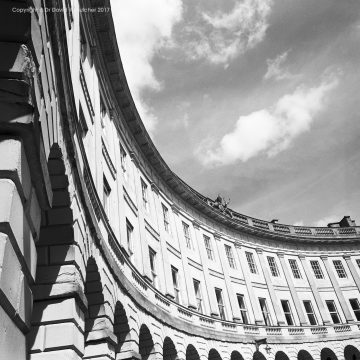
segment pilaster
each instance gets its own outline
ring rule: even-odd
[[[346,301],[339,284],[331,266],[330,265],[329,261],[328,256],[321,256],[321,258],[324,264],[329,277],[334,289],[339,302],[344,314],[345,318],[348,323],[354,322],[355,320],[348,307]]]
[[[264,322],[258,300],[255,295],[251,280],[251,276],[247,265],[247,261],[243,252],[241,248],[241,245],[237,244],[236,244],[235,248],[239,261],[240,266],[241,266],[245,281],[247,290],[249,295],[250,302],[253,312],[254,316],[255,324],[259,325],[263,325],[265,323]]]
[[[172,212],[174,216],[174,220],[176,229],[176,234],[180,247],[182,264],[184,275],[184,279],[186,288],[187,306],[192,309],[197,309],[196,303],[196,299],[195,292],[192,279],[189,275],[191,274],[189,267],[187,254],[187,250],[183,233],[180,222],[179,216],[179,212],[177,206],[171,206]]]
[[[281,308],[273,286],[272,283],[271,275],[270,274],[267,266],[267,262],[263,253],[262,249],[256,247],[256,251],[259,257],[260,261],[260,265],[262,269],[268,289],[270,297],[275,312],[276,320],[277,318],[278,325],[286,325],[285,317]]]
[[[329,315],[327,309],[325,309],[324,304],[321,298],[318,290],[316,285],[312,270],[310,268],[304,255],[299,255],[299,258],[301,262],[312,292],[320,314],[322,320],[324,325],[328,325],[332,323]]]
[[[351,260],[351,256],[349,255],[344,255],[343,257],[345,260],[347,265],[359,291],[360,293],[360,277],[352,261]]]
[[[278,256],[289,288],[295,307],[295,311],[297,312],[301,326],[306,325],[308,325],[308,322],[304,313],[303,308],[303,307],[299,298],[293,282],[293,280],[288,267],[285,261],[283,253],[278,253]]]
[[[200,224],[194,221],[193,224],[195,235],[199,250],[201,263],[203,267],[203,273],[205,282],[205,286],[207,291],[207,296],[209,300],[210,311],[210,315],[215,317],[219,317],[219,313],[217,301],[215,296],[215,292],[214,287],[211,281],[209,272],[208,261],[204,240],[200,232]]]
[[[240,311],[237,301],[236,292],[231,284],[231,280],[229,272],[230,271],[229,266],[224,248],[224,244],[221,240],[220,234],[215,233],[214,236],[215,242],[219,253],[220,263],[222,270],[224,276],[226,289],[231,308],[231,313],[233,321],[239,322],[241,318]]]

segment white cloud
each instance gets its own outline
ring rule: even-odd
[[[333,214],[322,218],[314,222],[313,225],[317,227],[326,227],[329,223],[338,222],[340,221],[342,217],[338,215]]]
[[[291,74],[288,70],[288,69],[283,67],[284,63],[286,62],[289,51],[289,50],[277,56],[276,58],[272,59],[268,59],[266,60],[267,64],[267,71],[264,76],[265,81],[266,80],[272,79],[279,80],[290,79],[295,77],[295,75]]]
[[[309,130],[318,113],[323,109],[325,97],[338,83],[337,76],[333,74],[327,74],[318,86],[309,88],[300,85],[292,94],[287,94],[280,98],[272,107],[256,111],[244,116],[240,116],[235,125],[233,131],[223,136],[219,144],[216,149],[211,148],[210,140],[206,140],[197,150],[197,154],[201,162],[206,166],[215,166],[231,164],[239,160],[244,162],[260,154],[265,153],[270,157],[275,155],[289,147],[292,141],[301,134]]]
[[[142,99],[141,94],[144,89],[161,90],[161,85],[154,73],[151,63],[152,58],[165,40],[171,37],[174,24],[181,20],[182,14],[182,0],[112,0],[111,4],[117,38],[124,68],[132,94],[140,114],[148,130],[153,131],[157,120],[151,109]]]
[[[252,48],[264,39],[268,24],[267,22],[271,9],[272,0],[245,0],[241,1],[237,1],[231,12],[227,13],[218,12],[215,14],[201,13],[193,24],[185,24],[182,29],[177,41],[176,46],[182,48],[189,59],[194,60],[204,59],[211,63],[228,65],[229,62],[240,54]]]

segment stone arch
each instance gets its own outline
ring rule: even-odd
[[[88,304],[85,319],[85,348],[84,359],[93,358],[105,353],[114,353],[117,341],[113,331],[113,326],[112,319],[113,313],[109,304],[104,302],[103,286],[101,280],[100,272],[96,261],[94,257],[90,257],[87,262],[86,271],[85,293]]]
[[[186,360],[200,360],[200,356],[198,352],[195,347],[191,344],[189,344],[186,349]]]
[[[163,343],[163,360],[176,360],[177,358],[178,357],[176,348],[173,341],[170,337],[166,336]]]
[[[298,360],[314,360],[313,357],[308,351],[304,350],[300,350],[297,357]]]
[[[154,351],[154,342],[152,336],[148,327],[144,324],[142,324],[140,328],[139,335],[139,354],[141,355],[141,359],[143,360],[147,360]]]
[[[116,341],[117,343],[115,348],[115,352],[117,353],[121,352],[121,350],[127,339],[130,331],[130,328],[127,315],[125,309],[123,305],[120,301],[117,301],[115,306],[114,315],[114,321],[113,326],[114,330],[114,334],[116,337]]]
[[[45,348],[47,356],[61,357],[64,352],[76,354],[84,353],[84,338],[82,330],[84,326],[84,317],[87,302],[84,293],[84,268],[83,253],[76,239],[74,231],[74,220],[69,189],[69,182],[61,149],[55,142],[50,149],[47,166],[50,179],[52,200],[51,207],[41,213],[41,226],[38,240],[36,244],[37,259],[36,278],[32,289],[34,297],[33,310],[31,322],[32,326],[28,344],[31,360],[42,356]],[[72,337],[60,335],[72,333]],[[73,318],[73,322],[68,322],[69,318]],[[57,342],[50,339],[55,338],[56,333]],[[51,337],[46,334],[51,331]]]
[[[355,346],[351,345],[347,345],[344,350],[344,356],[345,360],[360,360],[360,352]]]
[[[261,352],[257,350],[253,355],[253,360],[266,360],[266,357]]]
[[[213,348],[209,351],[208,360],[222,360],[222,359],[218,351]]]
[[[237,351],[235,350],[233,351],[232,351],[231,355],[230,360],[244,360],[243,356]]]
[[[337,356],[336,355],[331,349],[327,348],[323,348],[321,351],[320,358],[322,360],[338,360]]]
[[[288,354],[287,356],[283,351],[277,351],[276,355],[275,356],[275,360],[289,360]]]

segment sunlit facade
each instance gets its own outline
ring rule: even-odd
[[[360,228],[348,215],[338,222],[322,228],[286,225],[257,219],[232,211],[220,196],[215,200],[206,198],[187,185],[169,169],[149,137],[134,105],[121,62],[108,1],[53,1],[47,12],[42,1],[0,2],[1,65],[0,172],[0,359],[68,359],[263,360],[360,359]]]

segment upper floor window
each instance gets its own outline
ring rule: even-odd
[[[349,299],[350,304],[354,312],[355,316],[358,322],[359,320],[360,322],[360,306],[359,302],[357,298],[352,298],[354,299]]]
[[[180,303],[180,292],[178,278],[178,269],[172,266],[171,267],[172,278],[174,293],[175,297],[175,301],[178,303]]]
[[[286,321],[288,325],[294,325],[293,315],[292,314],[289,301],[287,300],[281,300],[281,303],[285,317]]]
[[[192,247],[192,243],[189,229],[189,225],[184,222],[182,222],[183,230],[187,248],[191,249]]]
[[[163,204],[162,205],[163,217],[164,227],[166,232],[170,233],[170,229],[169,216],[169,212],[167,207]]]
[[[211,240],[209,236],[203,235],[205,247],[206,248],[207,256],[209,260],[213,260],[214,259],[213,252],[211,244]]]
[[[235,261],[232,250],[231,246],[225,244],[225,250],[228,261],[230,267],[234,269],[236,268]]]
[[[360,259],[356,259],[356,262],[360,270]]]
[[[297,261],[294,259],[289,259],[289,264],[293,274],[293,277],[297,279],[301,279],[302,278],[298,265]]]
[[[149,249],[149,254],[150,266],[152,277],[153,284],[156,288],[157,284],[157,280],[156,263],[156,253],[150,246]]]
[[[253,253],[249,252],[245,252],[246,258],[249,266],[250,272],[256,274],[257,272],[257,268],[255,262]]]
[[[323,273],[320,266],[319,261],[315,260],[311,260],[310,263],[313,270],[314,274],[317,279],[323,279],[324,277]]]
[[[126,221],[127,239],[127,246],[129,254],[132,255],[133,253],[133,231],[134,229],[131,223],[127,220]]]
[[[237,294],[237,298],[240,311],[241,316],[242,320],[241,318],[242,323],[247,324],[249,323],[246,306],[245,304],[244,295],[240,294]]]
[[[202,304],[202,296],[201,292],[200,281],[193,279],[193,283],[194,287],[195,295],[197,303],[197,310],[199,313],[203,313]]]
[[[88,131],[88,128],[86,120],[81,106],[80,104],[79,113],[79,118],[80,132],[82,139],[85,137]]]
[[[337,273],[337,274],[339,278],[347,278],[347,275],[342,262],[341,260],[333,260],[333,264]]]
[[[215,293],[218,305],[219,313],[220,317],[222,320],[226,320],[225,311],[225,309],[222,294],[222,290],[217,288],[215,288]]]
[[[315,314],[314,311],[311,301],[307,300],[304,300],[303,302],[305,309],[307,315],[309,320],[310,325],[317,325],[317,319]]]
[[[143,206],[146,211],[148,211],[149,204],[148,201],[148,187],[146,183],[141,179],[141,186],[142,196]]]
[[[126,172],[127,168],[126,163],[127,159],[127,155],[126,152],[121,144],[120,145],[120,159],[121,165],[123,172]]]
[[[340,319],[335,302],[334,300],[326,300],[326,304],[328,308],[330,315],[334,324],[337,324],[341,322]]]
[[[275,258],[273,257],[268,256],[267,258],[270,270],[273,277],[277,277],[279,276],[279,272],[275,261]]]
[[[104,175],[103,180],[103,207],[107,215],[111,214],[110,213],[110,197],[111,189]]]
[[[267,302],[265,298],[259,298],[259,302],[263,317],[265,324],[265,325],[270,326],[272,325],[271,317],[269,311],[267,304]]]

